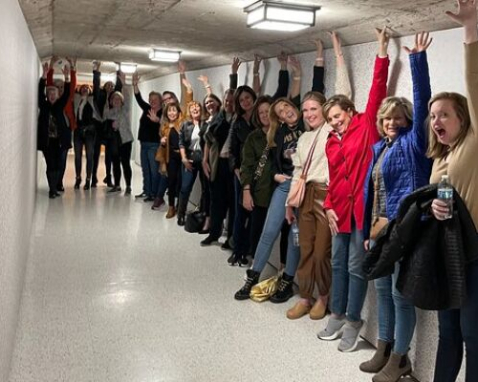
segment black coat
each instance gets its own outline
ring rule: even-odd
[[[369,280],[393,274],[395,261],[402,260],[396,288],[416,306],[422,309],[436,310],[459,308],[466,298],[465,271],[466,263],[475,259],[478,254],[478,235],[470,215],[464,203],[456,191],[454,193],[454,211],[452,220],[439,221],[429,214],[431,204],[437,195],[437,185],[429,185],[419,189],[405,198],[400,205],[397,216],[378,237],[375,245],[368,253],[364,262],[364,270]]]
[[[49,140],[49,134],[48,130],[49,126],[50,114],[54,117],[56,121],[59,141],[62,148],[66,149],[71,147],[71,131],[66,122],[64,113],[64,109],[68,101],[70,90],[70,83],[65,81],[64,91],[61,97],[53,104],[48,101],[45,93],[46,79],[41,78],[39,82],[38,97],[39,114],[38,119],[37,146],[37,150],[45,150],[48,148]]]

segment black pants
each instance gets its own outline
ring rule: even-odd
[[[61,154],[59,164],[59,171],[57,181],[57,188],[59,189],[63,188],[63,180],[66,169],[68,153],[69,148],[67,148],[61,150]]]
[[[42,151],[45,159],[46,165],[46,174],[50,192],[56,192],[57,188],[60,178],[62,163],[65,152],[67,153],[67,149],[65,150],[60,147],[60,143],[58,138],[49,139],[48,147]]]
[[[267,215],[268,207],[255,206],[251,213],[250,244],[251,242],[250,254],[254,257],[255,252],[260,239]],[[281,231],[280,244],[280,264],[286,264],[288,242],[288,238],[290,227],[286,220],[284,220]]]
[[[215,179],[210,184],[210,198],[211,218],[210,235],[214,240],[218,240],[222,232],[222,224],[227,215],[228,217],[228,240],[232,237],[235,212],[235,202],[233,174],[229,167],[229,163],[227,158],[219,158],[218,166]]]
[[[94,152],[94,157],[92,175],[92,179],[97,180],[97,173],[99,162],[100,155],[101,151],[101,146],[104,145],[105,147],[105,165],[106,177],[111,178],[111,169],[112,165],[111,156],[109,152],[107,141],[102,130],[103,126],[100,122],[97,125],[97,132],[95,141]]]
[[[200,211],[205,213],[207,218],[210,216],[210,183],[208,179],[205,175],[202,168],[202,164],[199,171],[200,182],[201,184],[201,194]]]
[[[167,165],[168,185],[168,204],[171,208],[175,206],[175,200],[181,188],[181,158],[180,154],[175,152],[171,150],[170,152],[169,161]]]
[[[114,132],[113,136],[108,140],[108,144],[107,146],[109,149],[113,166],[114,182],[115,186],[119,187],[121,182],[121,177],[122,175],[121,168],[122,166],[125,179],[126,186],[129,187],[131,186],[132,173],[131,162],[132,141],[122,144],[121,139],[119,132]]]
[[[75,166],[76,178],[81,178],[82,163],[82,159],[83,147],[85,147],[86,155],[86,179],[90,180],[92,176],[93,167],[94,161],[94,155],[96,135],[95,132],[86,132],[78,127],[74,133],[74,144],[75,162]]]

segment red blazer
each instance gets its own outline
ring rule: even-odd
[[[335,131],[330,132],[326,147],[326,151],[329,167],[329,184],[328,193],[324,203],[324,209],[333,209],[338,217],[338,228],[340,233],[351,233],[352,217],[354,217],[356,229],[362,230],[364,214],[364,184],[370,162],[372,158],[372,147],[380,138],[376,123],[376,116],[381,103],[386,96],[388,73],[389,59],[376,57],[372,84],[365,112],[359,113],[352,117],[350,124],[341,139]]]
[[[70,94],[66,105],[64,111],[67,117],[68,117],[70,129],[73,131],[77,128],[77,124],[75,115],[74,111],[74,107],[73,103],[77,84],[76,70],[71,70],[70,75],[71,79],[70,84]],[[53,83],[53,79],[54,71],[51,67],[47,74],[47,85],[52,87]]]

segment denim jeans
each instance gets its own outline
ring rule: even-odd
[[[379,332],[378,337],[381,341],[390,342],[395,341],[393,351],[398,354],[403,355],[407,353],[414,333],[416,322],[416,313],[415,308],[411,302],[404,298],[396,288],[396,283],[400,267],[396,262],[394,274],[375,280],[375,288],[377,293],[378,313],[378,328]]]
[[[242,187],[239,180],[234,173],[234,179],[235,201],[236,212],[234,222],[233,234],[234,244],[234,252],[241,255],[245,255],[249,254],[250,246],[251,212],[245,209],[242,205]]]
[[[156,195],[159,185],[160,180],[159,167],[159,163],[155,159],[156,153],[160,143],[152,142],[141,142],[141,163],[143,179],[143,191],[147,196],[152,197]]]
[[[436,360],[434,382],[454,382],[456,379],[461,367],[463,355],[463,343],[465,344],[466,350],[466,382],[473,382],[478,381],[478,269],[478,260],[472,263],[467,265],[466,275],[467,295],[466,301],[460,309],[455,309],[438,312],[439,328],[439,340]]]
[[[263,230],[255,254],[254,259],[253,270],[257,272],[262,272],[270,256],[273,246],[281,231],[283,222],[285,217],[285,204],[291,184],[290,179],[276,186],[272,196]],[[285,273],[290,276],[294,276],[296,272],[300,258],[300,248],[293,245],[292,232],[290,229],[289,233],[287,255]]]
[[[362,266],[365,255],[363,243],[363,232],[357,229],[354,221],[352,221],[352,233],[340,233],[332,237],[332,275],[331,298],[331,312],[339,316],[346,315],[349,321],[357,322],[361,320],[361,312],[366,295],[368,283],[365,278]]]

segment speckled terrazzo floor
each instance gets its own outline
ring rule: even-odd
[[[217,247],[203,248],[198,245],[202,236],[187,233],[177,227],[175,220],[165,220],[165,210],[157,212],[151,210],[150,205],[123,195],[107,195],[104,185],[92,191],[73,190],[74,179],[70,165],[66,183],[67,190],[62,198],[49,200],[43,178],[39,184],[31,252],[29,259],[10,382],[155,382],[294,381],[307,382],[330,381],[352,382],[370,381],[372,376],[361,373],[358,368],[359,363],[369,358],[372,352],[368,344],[362,341],[357,352],[346,354],[337,351],[338,342],[321,342],[315,336],[325,323],[304,319],[292,322],[285,318],[285,311],[294,301],[282,305],[234,301],[233,294],[243,283],[244,268],[230,267],[226,264],[227,253]],[[135,165],[135,191],[140,192],[140,169]]]

